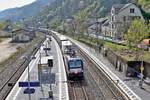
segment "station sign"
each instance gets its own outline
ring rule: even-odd
[[[52,49],[50,48],[45,48],[42,50],[44,50],[47,51],[45,50],[49,51]]]
[[[33,88],[27,88],[24,90],[24,94],[31,94],[35,93],[35,89]]]
[[[36,82],[19,82],[19,87],[30,87],[28,86],[33,87],[39,87],[40,86],[40,82],[38,81],[34,81]]]

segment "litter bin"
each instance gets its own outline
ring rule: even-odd
[[[49,98],[53,98],[53,91],[51,89],[49,92],[48,90]]]
[[[53,59],[48,59],[48,65],[49,67],[53,67]]]

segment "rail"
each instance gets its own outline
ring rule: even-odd
[[[73,99],[76,100],[89,100],[88,97],[87,93],[84,87],[82,82],[75,82],[71,83],[72,85]]]
[[[32,59],[28,60],[24,59],[24,61],[22,61],[22,63],[16,68],[18,69],[13,72],[12,73],[10,77],[4,82],[0,88],[0,100],[4,100],[7,96],[13,87],[14,83],[15,84],[25,69],[28,65],[31,60]],[[31,55],[35,55],[38,50],[38,48],[39,48],[41,43],[43,43],[44,39],[42,40],[41,41],[33,50],[28,56],[29,58]],[[12,85],[12,86],[8,86],[9,83],[13,84]],[[4,69],[3,71],[5,71]]]

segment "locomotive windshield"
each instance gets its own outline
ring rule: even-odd
[[[80,60],[72,60],[70,61],[69,62],[69,68],[80,68],[82,65],[82,61]]]

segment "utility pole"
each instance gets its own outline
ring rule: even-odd
[[[141,56],[142,60],[140,69],[141,73],[140,72],[141,76],[140,74],[141,78],[139,82],[139,84],[140,88],[144,88],[142,87],[143,83],[143,77],[144,77],[143,73],[144,69],[144,52],[142,52],[142,58]]]
[[[39,74],[40,80],[39,78],[41,89],[41,91],[43,91],[41,81],[42,77],[40,76],[42,76],[42,72],[41,63],[41,44],[39,48],[39,52],[40,56],[39,54],[40,58],[40,61],[39,59],[40,64],[39,68],[40,66],[39,70],[40,70]]]
[[[29,69],[30,66],[28,64],[28,89],[30,92],[30,67]],[[31,100],[31,94],[29,93],[28,92],[29,100]],[[28,59],[27,58],[27,60],[28,60]]]
[[[96,33],[97,43],[98,45],[98,32],[99,28],[98,23],[99,25],[98,21],[98,17],[96,17]]]
[[[30,91],[31,93],[30,88],[30,70],[29,66],[30,68],[29,63],[27,67],[28,69],[28,88],[27,88],[29,100],[31,100],[31,94]],[[30,57],[24,57],[25,61],[29,62],[30,61]]]

